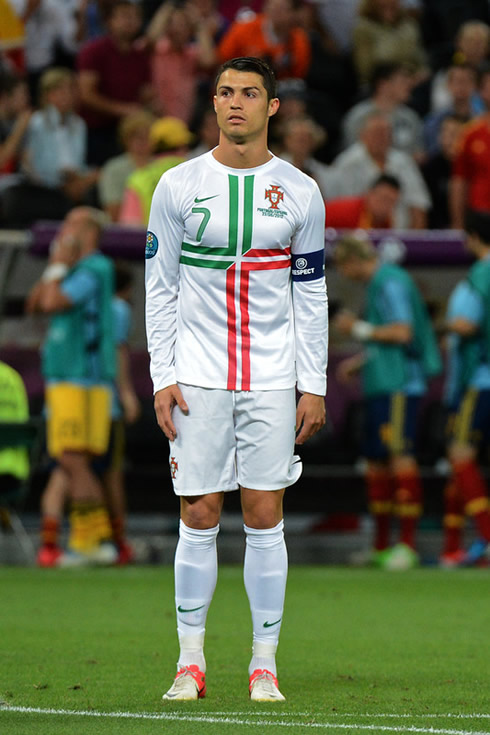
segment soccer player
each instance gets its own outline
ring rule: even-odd
[[[117,350],[117,375],[112,388],[112,421],[110,439],[107,451],[102,457],[97,457],[92,465],[93,470],[102,481],[105,499],[109,513],[112,530],[112,540],[118,551],[117,564],[128,564],[133,559],[133,551],[126,537],[126,495],[124,481],[123,463],[125,443],[125,423],[132,424],[137,420],[140,414],[140,406],[131,378],[128,342],[132,319],[130,302],[132,286],[132,275],[130,269],[119,263],[115,269],[115,292],[112,302],[113,332]],[[37,564],[42,567],[57,567],[64,554],[59,544],[59,538],[66,501],[70,496],[69,479],[61,467],[56,465],[50,476],[41,498],[41,544],[37,556]],[[91,564],[90,556],[77,556],[78,564]]]
[[[418,403],[426,388],[426,379],[440,371],[441,361],[427,312],[417,288],[408,274],[398,266],[380,262],[371,241],[347,237],[338,242],[334,252],[334,262],[340,273],[350,279],[366,284],[366,319],[359,319],[349,312],[339,313],[334,324],[339,331],[366,344],[365,351],[346,360],[339,367],[339,376],[347,378],[361,369],[363,389],[366,400],[365,454],[368,460],[367,477],[368,499],[375,526],[374,548],[369,560],[376,565],[392,569],[409,569],[418,563],[415,542],[416,527],[422,508],[422,487],[414,447]],[[391,549],[389,543],[392,512],[400,518],[400,542]]]
[[[175,556],[175,598],[180,649],[176,678],[163,699],[178,700],[197,699],[206,693],[204,646],[205,622],[217,579],[216,539],[225,492],[240,488],[246,540],[244,579],[253,621],[253,646],[249,672],[249,695],[255,701],[283,701],[278,687],[275,656],[283,614],[287,569],[287,553],[284,539],[282,502],[285,488],[295,482],[301,473],[301,460],[294,455],[295,425],[299,431],[295,441],[300,445],[324,425],[328,328],[324,260],[324,204],[316,183],[291,165],[272,155],[267,148],[268,120],[278,109],[274,76],[267,64],[251,56],[227,60],[218,71],[214,102],[220,134],[218,147],[163,174],[152,201],[146,249],[147,330],[158,423],[170,442],[170,466],[175,493],[181,498],[180,536]],[[296,409],[295,388],[302,394]]]
[[[483,443],[488,443],[490,436],[490,215],[482,212],[468,211],[465,222],[467,248],[477,259],[464,282],[457,286],[450,299],[446,324],[451,341],[450,360],[452,383],[450,392],[449,445],[448,454],[452,468],[452,475],[445,491],[445,546],[440,561],[443,566],[452,566],[474,564],[486,557],[490,542],[490,513],[486,484],[478,464],[478,450]],[[472,517],[480,537],[464,555],[461,549],[461,532],[465,513]]]
[[[52,246],[49,263],[40,280],[33,288],[28,301],[28,310],[50,314],[50,325],[43,349],[42,369],[46,384],[47,438],[49,454],[56,459],[68,478],[72,502],[69,548],[60,565],[78,565],[88,560],[93,563],[113,563],[118,555],[114,546],[107,542],[112,536],[101,483],[91,467],[92,456],[103,455],[108,446],[111,414],[111,383],[117,371],[112,317],[113,265],[98,249],[105,214],[89,207],[76,207],[67,215]]]

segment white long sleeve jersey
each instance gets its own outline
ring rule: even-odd
[[[153,195],[146,245],[146,324],[152,376],[155,392],[177,382],[206,387],[233,390],[268,390],[289,388],[296,384],[300,391],[321,395],[325,394],[328,338],[327,298],[324,270],[324,204],[316,183],[290,164],[276,157],[256,168],[234,169],[220,164],[210,152],[167,171],[160,180]]]

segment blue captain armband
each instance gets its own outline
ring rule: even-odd
[[[308,281],[318,279],[324,277],[325,259],[324,248],[310,253],[296,254],[292,254],[292,277],[293,281]]]

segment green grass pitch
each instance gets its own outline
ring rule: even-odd
[[[221,566],[218,585],[208,619],[206,652],[208,695],[204,700],[188,703],[162,703],[161,696],[174,677],[177,652],[171,567],[137,567],[118,569],[72,571],[0,568],[0,735],[212,735],[324,733],[338,735],[365,733],[438,733],[446,735],[490,734],[489,570],[455,570],[422,569],[406,573],[300,566],[291,568],[278,659],[280,686],[288,701],[281,705],[252,704],[248,699],[247,672],[251,643],[251,626],[240,566]]]

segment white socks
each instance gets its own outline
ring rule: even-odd
[[[251,609],[253,628],[253,653],[249,668],[249,674],[258,669],[267,669],[276,676],[275,652],[277,648],[283,612],[288,566],[287,553],[284,537],[284,523],[282,519],[276,527],[267,529],[255,529],[244,526],[246,537],[246,547],[244,565],[244,581]],[[216,542],[219,526],[209,529],[200,530],[187,527],[181,520],[175,559],[175,595],[180,652],[178,668],[195,664],[205,673],[206,667],[203,649],[206,618],[217,581],[217,559]]]
[[[179,537],[175,558],[175,596],[177,615],[177,623],[180,651],[178,667],[195,664],[205,673],[205,662],[203,650],[206,617],[217,581],[217,561],[216,540],[220,525],[213,528],[201,530],[188,527],[180,520]]]
[[[277,647],[283,612],[288,567],[287,552],[284,537],[284,523],[282,519],[274,528],[264,529],[255,529],[244,526],[246,537],[246,546],[244,566],[244,580],[251,610],[253,626],[253,654],[249,669],[249,675],[256,669],[267,669],[276,676],[275,654]]]

